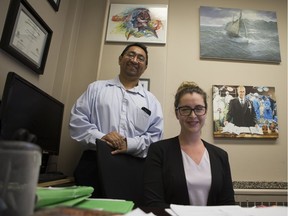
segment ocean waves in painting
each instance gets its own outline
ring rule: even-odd
[[[249,61],[270,62],[277,63],[281,62],[279,39],[278,35],[277,24],[276,22],[269,21],[269,22],[262,20],[254,21],[243,19],[245,27],[241,29],[237,37],[229,35],[227,31],[227,25],[218,26],[208,25],[200,25],[200,57],[203,58],[221,59],[238,60]]]

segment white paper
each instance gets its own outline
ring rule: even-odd
[[[124,215],[127,216],[157,216],[155,215],[151,212],[150,213],[146,213],[139,208],[137,208],[132,211]]]
[[[197,216],[246,216],[245,213],[240,206],[235,205],[231,206],[191,206],[177,205],[173,205],[173,204],[169,207],[179,216],[192,216],[190,215]]]
[[[180,216],[287,216],[288,211],[287,207],[278,206],[268,207],[255,208],[257,207],[248,208],[244,208],[239,206],[233,205],[235,206],[191,206],[177,205],[171,204],[173,205],[170,205],[171,210],[177,215]]]
[[[247,213],[248,216],[287,216],[288,214],[288,208],[286,207],[278,206],[274,206],[272,207],[266,207],[248,208],[243,208]]]
[[[233,124],[233,123],[229,123],[224,127],[223,128],[222,134],[223,133],[233,133],[238,135],[242,133],[252,134],[256,134],[263,135],[263,133],[262,128],[258,127],[239,127]]]

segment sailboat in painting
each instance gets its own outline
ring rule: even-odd
[[[238,19],[234,20],[234,15],[232,21],[228,23],[227,24],[225,28],[226,31],[228,36],[233,37],[241,37],[241,33],[243,28],[244,36],[247,37],[247,31],[244,20],[242,18],[242,11],[240,11],[240,14]]]

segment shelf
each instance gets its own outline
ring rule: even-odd
[[[42,187],[57,186],[70,186],[74,185],[74,177],[68,177],[63,179],[57,180],[46,182],[44,182],[38,183],[38,187]]]

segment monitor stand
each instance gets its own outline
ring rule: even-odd
[[[49,159],[49,153],[43,152],[42,153],[42,160],[40,168],[40,174],[46,173]]]
[[[38,183],[47,182],[63,179],[68,177],[61,172],[53,171],[55,172],[49,172],[48,168],[47,170],[50,154],[46,152],[42,152],[42,162],[40,168],[40,172],[39,176]]]

